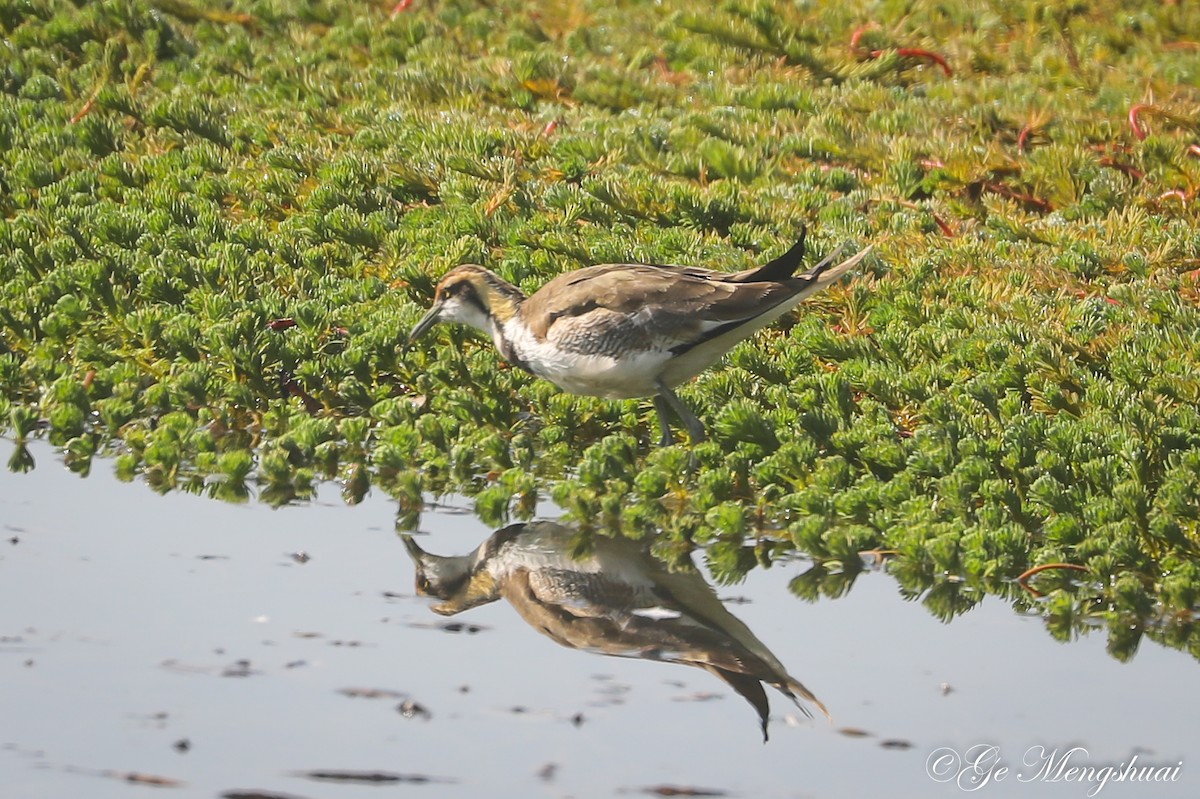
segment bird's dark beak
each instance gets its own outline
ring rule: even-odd
[[[420,561],[422,557],[426,555],[425,551],[420,547],[411,535],[402,535],[401,537],[403,542],[411,557],[416,561]]]
[[[440,313],[442,309],[442,303],[439,302],[434,305],[421,319],[412,330],[408,337],[408,342],[410,343],[424,334],[434,325],[439,321]]]

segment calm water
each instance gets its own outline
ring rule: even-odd
[[[697,669],[564,649],[534,630],[503,600],[445,619],[414,593],[414,566],[393,526],[394,509],[380,495],[346,508],[332,486],[312,505],[272,510],[256,503],[238,506],[118,482],[103,462],[84,480],[60,467],[49,447],[38,445],[32,474],[0,473],[0,795],[6,798],[166,796],[210,797],[252,791],[297,797],[593,797],[687,788],[744,797],[957,796],[964,788],[929,777],[929,761],[977,745],[995,745],[1000,761],[975,796],[1086,797],[1097,783],[1065,778],[1069,766],[1148,765],[1177,768],[1174,781],[1107,784],[1094,795],[1113,797],[1196,796],[1200,783],[1200,701],[1195,660],[1147,641],[1128,665],[1107,657],[1102,634],[1059,645],[1033,620],[992,599],[947,626],[901,596],[886,573],[865,574],[846,597],[807,605],[787,593],[786,582],[806,567],[801,562],[753,572],[743,585],[717,589],[730,608],[830,710],[835,721],[809,720],[771,688],[770,742],[763,744],[754,710],[721,681]],[[420,546],[440,554],[466,554],[492,533],[469,514],[426,512]],[[1061,756],[1078,745],[1054,783],[1020,760],[1037,745]],[[156,785],[124,780],[131,773],[174,784]],[[375,781],[317,778],[350,772]]]

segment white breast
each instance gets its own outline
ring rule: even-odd
[[[568,393],[614,399],[638,398],[652,396],[658,393],[657,382],[673,355],[666,349],[655,349],[636,351],[626,350],[619,358],[598,353],[584,354],[561,349],[550,343],[536,339],[526,326],[515,318],[504,325],[503,334],[519,358],[526,363],[532,372],[552,382]]]

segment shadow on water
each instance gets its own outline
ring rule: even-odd
[[[722,680],[755,708],[766,740],[769,706],[763,683],[775,687],[811,717],[801,698],[829,715],[823,703],[798,681],[744,623],[726,609],[712,588],[695,568],[674,570],[653,556],[645,545],[628,539],[597,537],[579,554],[580,533],[553,520],[513,524],[495,532],[468,555],[444,556],[425,552],[411,535],[402,537],[416,568],[417,594],[443,600],[431,610],[448,617],[503,598],[534,628],[565,647],[603,654],[699,667]]]

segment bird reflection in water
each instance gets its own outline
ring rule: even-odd
[[[766,741],[769,706],[763,683],[775,687],[811,717],[801,698],[829,715],[824,705],[801,683],[789,675],[782,664],[740,619],[731,614],[698,571],[670,571],[638,542],[621,538],[594,537],[589,552],[579,557],[571,556],[576,531],[552,521],[513,524],[494,533],[469,555],[441,556],[425,552],[410,535],[403,539],[415,563],[417,594],[443,600],[431,609],[447,617],[504,597],[530,625],[564,646],[610,655],[664,661],[699,667],[719,677],[756,709]]]

